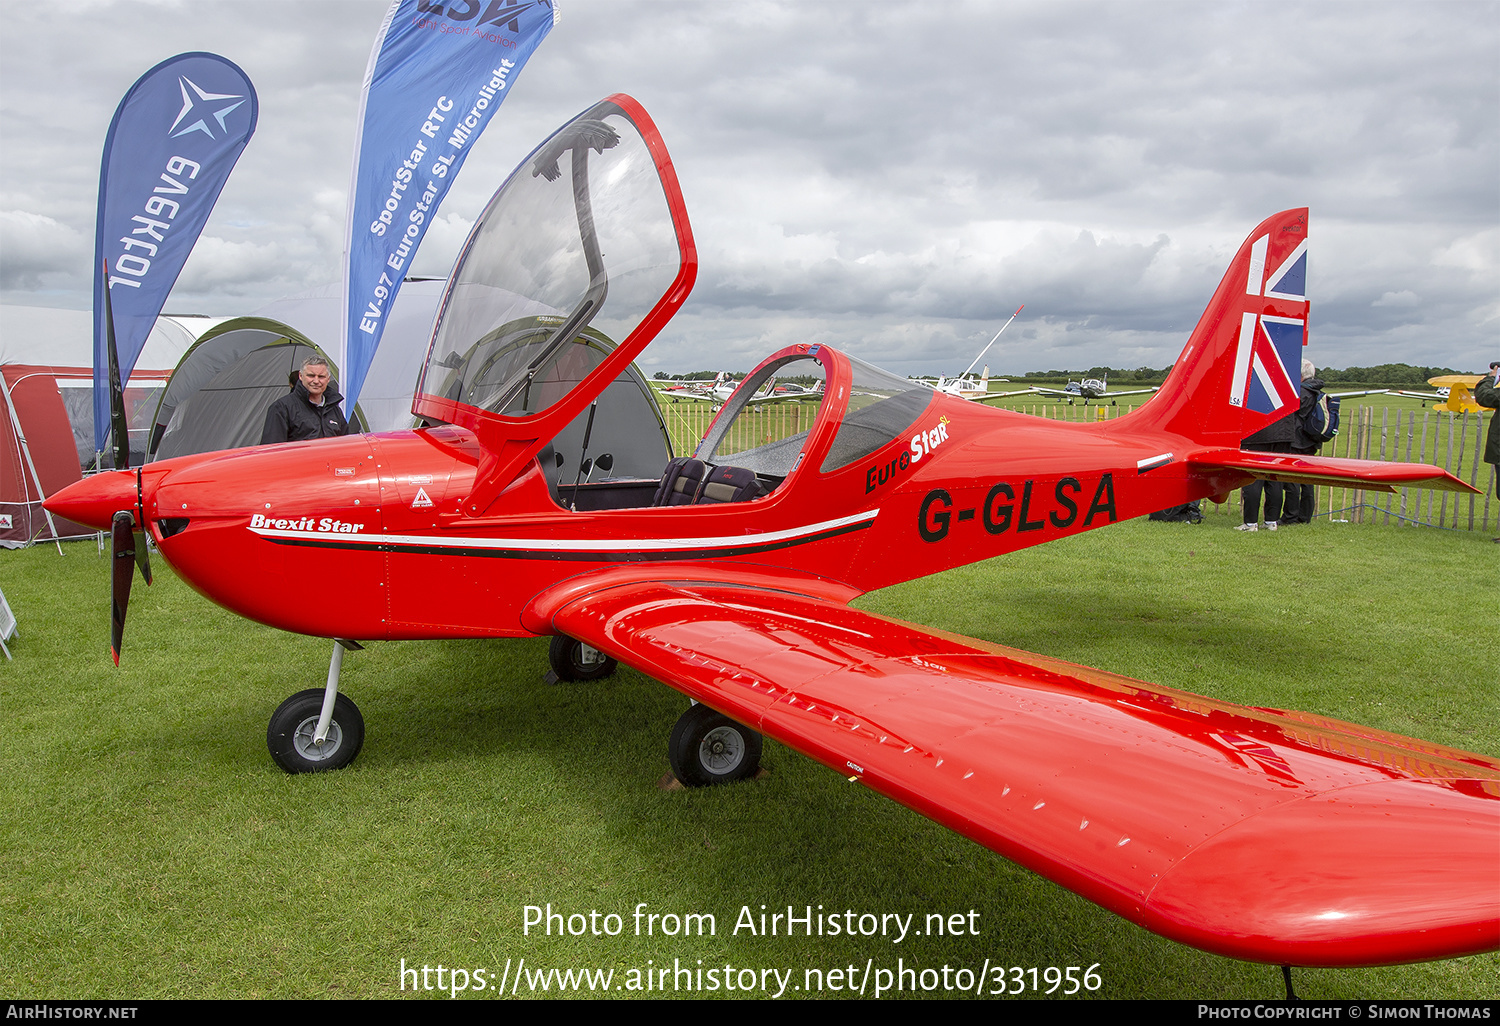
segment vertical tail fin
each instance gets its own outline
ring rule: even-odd
[[[1240,248],[1157,396],[1138,412],[1143,421],[1207,445],[1238,448],[1242,439],[1296,410],[1299,402],[1301,351],[1307,337],[1308,302],[1306,293],[1307,207],[1277,213],[1260,224]]]

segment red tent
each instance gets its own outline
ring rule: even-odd
[[[81,477],[82,469],[94,460],[92,396],[92,315],[87,311],[6,305],[0,307],[0,476],[0,547],[19,547],[34,539],[47,541],[55,537],[40,500]],[[142,458],[157,399],[172,368],[210,320],[202,317],[159,317],[126,390],[127,407],[131,412],[131,449],[137,460]],[[75,524],[56,522],[57,536],[66,537],[92,536],[93,532]]]
[[[5,412],[0,417],[0,547],[20,547],[32,539],[51,540],[55,532],[41,506],[42,499],[81,478],[80,448],[64,397],[65,392],[80,392],[79,398],[93,395],[90,367],[65,367],[11,363],[0,366]],[[136,370],[126,391],[127,407],[151,407],[143,413],[139,444],[132,429],[132,449],[144,449],[144,432],[155,407],[152,399],[169,376],[169,371]],[[92,530],[54,517],[57,538],[92,536]],[[81,424],[91,430],[91,417],[86,409]],[[84,438],[84,448],[91,448],[91,439]]]

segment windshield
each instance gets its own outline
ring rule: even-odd
[[[443,410],[423,410],[424,396],[501,417],[529,417],[549,409],[589,379],[598,362],[581,358],[588,348],[571,345],[588,328],[592,340],[612,349],[630,336],[669,290],[685,259],[654,155],[633,120],[613,101],[604,101],[570,121],[528,157],[495,194],[473,230],[453,274],[423,372],[415,408],[419,414],[443,416]]]
[[[852,379],[849,403],[836,436],[820,468],[825,473],[838,469],[875,452],[906,432],[931,404],[936,394],[932,387],[897,376],[853,357],[847,357],[851,366]]]
[[[823,399],[827,374],[817,357],[796,355],[768,362],[742,382],[698,448],[698,458],[716,465],[733,465],[752,470],[760,477],[780,479],[789,475],[799,462]]]

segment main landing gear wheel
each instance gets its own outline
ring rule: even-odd
[[[342,693],[337,696],[327,736],[320,746],[314,740],[326,689],[316,688],[297,693],[281,704],[271,718],[267,735],[267,744],[273,760],[288,773],[304,773],[338,769],[350,764],[360,751],[364,738],[364,722],[356,704]]]
[[[673,775],[685,786],[702,787],[747,779],[757,774],[762,748],[762,735],[704,705],[699,704],[691,707],[674,725],[669,744],[669,759]]]
[[[617,661],[602,652],[575,639],[563,635],[553,636],[549,650],[549,663],[557,678],[566,681],[588,681],[606,678],[614,674],[618,667]]]

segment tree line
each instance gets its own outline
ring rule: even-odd
[[[1398,363],[1389,363],[1368,367],[1318,368],[1318,377],[1330,384],[1413,385],[1425,385],[1429,378],[1465,372],[1445,367],[1421,366]],[[1096,378],[1123,383],[1162,384],[1171,369],[1171,365],[1158,369],[1142,367],[1132,369],[1095,366],[1086,371],[1070,370],[1031,371],[1023,375],[1023,379],[1077,379],[1081,377]]]
[[[1465,372],[1445,367],[1420,366],[1401,363],[1389,363],[1369,367],[1319,368],[1318,376],[1328,384],[1414,385],[1425,385],[1429,378]],[[1148,367],[1124,368],[1097,366],[1082,370],[1057,369],[1032,371],[1010,377],[1017,380],[1063,381],[1084,378],[1102,379],[1120,383],[1162,384],[1172,367],[1168,366],[1158,369]],[[676,376],[679,380],[713,380],[719,371],[698,371]],[[666,372],[658,372],[653,376],[660,381],[670,377]],[[731,375],[737,379],[745,376],[742,372]]]

